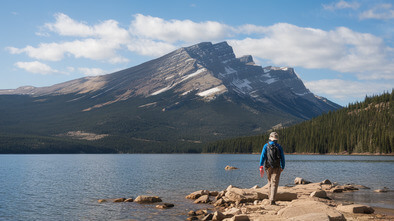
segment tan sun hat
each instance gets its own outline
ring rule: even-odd
[[[274,140],[278,140],[279,136],[277,132],[272,132],[271,134],[270,132],[269,140],[274,141]]]

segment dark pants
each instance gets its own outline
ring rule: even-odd
[[[277,191],[278,188],[281,171],[281,168],[267,168],[266,171],[268,182],[268,191],[269,199],[271,202],[275,202],[275,198]]]

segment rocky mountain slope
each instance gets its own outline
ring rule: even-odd
[[[201,143],[233,136],[249,135],[262,132],[276,125],[287,125],[314,117],[328,111],[340,108],[338,105],[315,95],[308,90],[292,68],[262,67],[254,64],[252,56],[236,58],[231,47],[225,42],[214,44],[206,42],[179,49],[161,57],[131,68],[103,76],[86,77],[47,87],[23,87],[13,90],[0,90],[0,131],[4,132],[4,137],[25,137],[29,135],[32,139],[38,136],[55,146],[59,143],[71,142],[74,150],[82,141],[86,146],[111,148],[117,152],[146,152],[191,151],[198,150]],[[16,138],[8,141],[7,147],[12,143],[19,144]],[[47,144],[38,144],[34,141],[34,147],[39,149]],[[26,148],[32,146],[25,143]]]

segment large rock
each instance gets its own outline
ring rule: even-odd
[[[157,196],[150,196],[140,195],[142,196],[138,196],[134,201],[138,203],[151,203],[162,202],[161,198],[160,198]]]
[[[196,191],[186,196],[187,199],[196,199],[202,196],[203,195],[208,195],[211,193],[207,190],[198,190],[200,191]]]
[[[330,220],[336,220],[340,221],[345,220],[345,219],[342,213],[341,213],[335,209],[321,202],[309,200],[298,200],[291,202],[288,206],[278,211],[278,215],[279,215],[285,218],[291,218],[300,216],[308,214],[323,213],[329,216]]]
[[[223,198],[226,202],[237,202],[241,203],[248,202],[253,202],[256,200],[261,200],[269,198],[267,194],[264,194],[255,190],[249,189],[241,189],[233,187],[234,188],[228,188],[228,189]]]
[[[349,205],[339,205],[337,208],[337,210],[348,213],[362,213],[369,214],[374,213],[374,209],[372,207],[364,205],[356,204],[353,204]]]
[[[310,194],[310,197],[315,197],[327,199],[328,198],[327,195],[326,191],[322,190],[318,190],[313,192]]]
[[[208,203],[210,202],[209,195],[203,195],[199,197],[199,198],[194,201],[194,203],[198,204],[199,203]]]

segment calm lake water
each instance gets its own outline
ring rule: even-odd
[[[194,205],[191,200],[184,199],[186,195],[199,189],[222,190],[231,184],[243,188],[249,188],[255,185],[264,186],[267,178],[261,179],[258,172],[259,155],[183,154],[125,154],[123,155],[0,155],[0,220],[154,220],[186,220],[188,210],[206,208],[208,205]],[[359,191],[350,194],[346,194],[345,198],[366,204],[394,209],[394,193],[373,193],[374,189],[386,187],[394,190],[394,156],[332,156],[310,155],[286,155],[286,168],[281,177],[280,185],[292,184],[295,177],[302,177],[313,182],[318,182],[327,179],[340,184],[353,183],[367,186],[372,189]],[[166,210],[157,210],[154,205],[140,205],[136,203],[97,203],[98,199],[107,198],[136,197],[140,195],[158,195],[166,202],[175,204],[174,208]],[[226,165],[237,166],[238,170],[227,171],[223,170]]]

